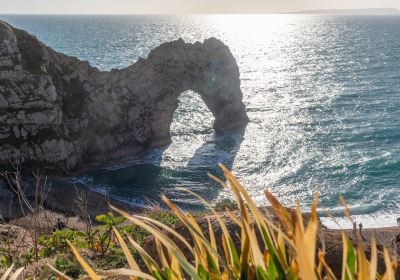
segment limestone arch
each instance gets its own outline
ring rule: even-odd
[[[0,154],[0,165],[6,165],[16,160],[26,165],[64,173],[87,169],[89,163],[98,164],[155,146],[166,145],[170,140],[170,126],[179,95],[187,89],[198,93],[215,118],[214,129],[218,132],[243,127],[248,121],[240,85],[239,69],[235,59],[227,46],[220,41],[214,38],[192,44],[179,40],[163,44],[153,50],[146,59],[140,59],[129,67],[107,71],[101,71],[87,62],[54,51],[26,32],[13,27],[0,20],[0,60],[4,62],[0,70],[3,81],[0,91],[0,119],[7,120],[0,124],[2,139]],[[35,110],[27,109],[26,104]],[[12,103],[14,108],[8,110]]]
[[[154,117],[149,132],[148,139],[152,146],[159,146],[171,142],[170,127],[173,120],[173,115],[178,105],[178,99],[182,92],[191,91],[198,94],[214,118],[213,129],[218,133],[244,127],[249,120],[245,110],[245,106],[242,100],[242,92],[240,86],[240,78],[239,69],[235,59],[227,46],[215,38],[210,38],[201,43],[189,44],[181,40],[164,44],[152,51],[146,61],[152,65],[154,83],[151,90],[154,94],[154,106],[150,106]]]

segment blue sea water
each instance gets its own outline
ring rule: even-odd
[[[221,39],[229,46],[237,61],[240,69],[242,90],[250,121],[245,131],[215,136],[212,126],[213,117],[195,92],[183,92],[180,98],[181,103],[175,113],[172,128],[172,144],[167,147],[149,151],[140,158],[110,163],[103,168],[69,180],[69,184],[83,184],[129,202],[142,204],[148,200],[159,200],[160,194],[165,194],[184,207],[199,208],[199,202],[192,197],[175,190],[175,186],[184,186],[215,202],[232,194],[208,180],[206,172],[218,173],[217,163],[222,162],[231,168],[259,205],[267,204],[263,192],[267,188],[287,206],[294,206],[298,201],[307,209],[311,205],[313,191],[319,186],[321,211],[325,216],[334,215],[341,226],[350,226],[341,216],[342,208],[339,203],[339,196],[343,196],[356,216],[367,227],[395,225],[400,210],[400,16],[330,16],[308,15],[211,15],[184,17],[160,16],[24,16],[2,15],[0,18],[28,31],[56,50],[82,59],[103,70],[126,67],[141,57],[146,57],[151,49],[164,42],[180,38],[192,42],[213,36]],[[337,226],[327,217],[323,221],[330,226]]]

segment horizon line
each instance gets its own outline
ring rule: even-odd
[[[104,15],[104,16],[111,15],[129,16],[136,15],[148,15],[152,16],[167,15],[175,16],[194,15],[272,15],[293,14],[308,15],[306,14],[315,15],[342,15],[344,11],[346,15],[351,15],[349,12],[355,11],[353,12],[372,11],[387,11],[389,10],[398,12],[394,14],[389,13],[385,14],[385,13],[370,14],[366,13],[365,15],[393,15],[400,14],[400,9],[395,7],[384,7],[376,8],[358,8],[354,9],[348,8],[343,9],[339,8],[329,9],[312,9],[289,11],[279,11],[251,12],[253,11],[245,12],[193,12],[161,13],[148,13],[144,12],[134,13],[102,13],[92,12],[88,13],[55,12],[50,13],[46,12],[45,13],[37,12],[30,13],[26,12],[12,12],[0,13],[0,15],[44,15],[48,16],[55,15],[55,16],[62,15],[84,15],[88,16],[95,15],[99,16]],[[364,15],[359,13],[357,15]]]

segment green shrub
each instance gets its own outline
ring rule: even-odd
[[[65,252],[68,247],[66,240],[72,241],[77,247],[82,247],[82,243],[80,240],[80,238],[84,237],[84,233],[80,231],[77,231],[67,228],[62,230],[56,230],[51,234],[47,234],[41,235],[38,239],[38,243],[40,247],[39,254],[40,258],[48,257],[61,252]]]
[[[120,249],[113,249],[104,257],[99,259],[99,261],[98,266],[102,268],[103,269],[109,269],[120,268],[126,266],[127,262],[124,254],[122,250]]]
[[[174,224],[179,220],[176,215],[174,215],[171,211],[167,211],[162,209],[153,209],[153,210],[148,212],[147,215],[150,218],[159,221],[164,224],[170,226]]]
[[[218,212],[222,212],[227,210],[231,211],[238,210],[238,206],[236,202],[234,200],[227,198],[225,198],[220,201],[219,201],[214,205],[214,209]]]
[[[55,268],[60,271],[69,276],[76,279],[77,278],[83,273],[83,271],[77,261],[69,255],[58,255],[55,261]]]

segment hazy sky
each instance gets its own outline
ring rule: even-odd
[[[175,14],[190,13],[262,13],[289,12],[310,9],[342,9],[365,8],[390,7],[400,8],[400,0],[293,0],[0,0],[0,14],[9,13],[79,13],[87,14],[91,13],[100,14],[140,14],[144,13],[148,14],[171,13]]]

